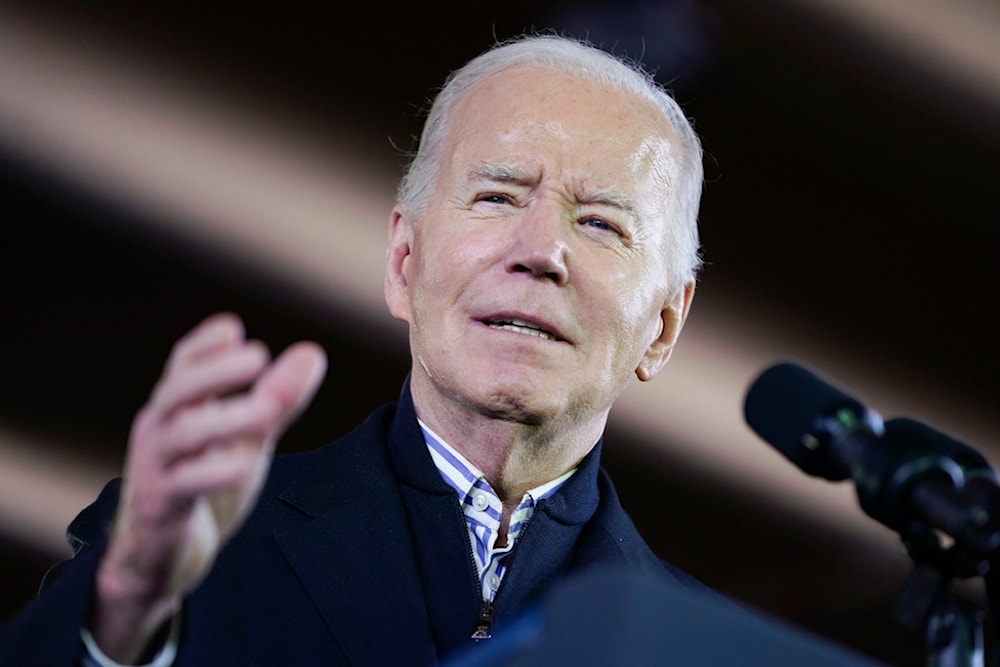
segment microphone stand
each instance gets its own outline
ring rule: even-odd
[[[989,610],[993,619],[1000,610],[1000,482],[986,459],[971,447],[914,419],[898,418],[883,422],[880,416],[855,399],[796,364],[785,363],[769,368],[756,379],[747,394],[743,412],[754,430],[806,473],[833,481],[853,479],[862,510],[899,534],[915,564],[892,614],[905,627],[924,634],[930,667],[979,667],[983,666],[983,612],[948,594],[955,578],[985,577]],[[1000,642],[996,642],[994,663],[1000,667]]]
[[[906,628],[924,635],[928,667],[984,667],[983,612],[979,607],[948,593],[954,579],[981,574],[987,562],[971,555],[956,544],[948,548],[943,547],[937,535],[926,530],[908,538],[904,537],[904,544],[914,561],[914,566],[892,611],[892,618]]]
[[[983,610],[949,593],[955,579],[986,577],[991,612],[1000,611],[995,601],[1000,601],[1000,561],[991,567],[1000,552],[1000,490],[992,469],[979,454],[950,439],[920,437],[929,432],[926,427],[906,419],[887,423],[884,441],[892,447],[869,451],[864,468],[875,475],[857,475],[859,501],[868,513],[898,531],[914,564],[891,616],[909,630],[924,633],[928,667],[984,667]],[[1000,655],[993,661],[1000,667]]]

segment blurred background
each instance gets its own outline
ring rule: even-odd
[[[861,513],[851,486],[808,478],[748,430],[741,415],[744,392],[760,369],[791,358],[813,367],[888,417],[915,415],[1000,460],[1000,361],[994,347],[1000,239],[1000,6],[993,0],[687,0],[454,2],[313,4],[66,2],[6,0],[0,8],[0,192],[3,212],[0,401],[0,623],[29,602],[47,565],[67,555],[62,533],[69,520],[121,469],[130,420],[147,397],[173,341],[211,312],[233,310],[275,351],[302,337],[320,341],[331,356],[332,377],[281,446],[284,452],[315,448],[343,434],[379,404],[393,400],[409,367],[404,328],[385,312],[381,289],[383,245],[395,184],[418,133],[426,104],[447,73],[497,40],[531,30],[563,32],[646,62],[693,118],[707,153],[701,224],[706,265],[686,330],[664,375],[627,391],[612,419],[605,452],[625,505],[658,553],[743,603],[895,665],[923,664],[922,639],[895,625],[889,614],[911,565],[896,536]],[[958,592],[981,605],[982,594],[974,581]]]

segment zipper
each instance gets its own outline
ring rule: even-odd
[[[494,609],[491,601],[484,599],[478,616],[475,623],[471,637],[474,641],[478,641],[492,638],[492,626]]]
[[[482,599],[480,609],[472,629],[471,640],[478,641],[492,638],[492,626],[494,611],[492,600]],[[482,583],[477,575],[478,567],[471,538],[467,535],[468,553],[473,574],[472,581],[478,597],[482,597]],[[463,513],[463,523],[466,521]],[[466,531],[468,534],[468,526],[466,525]]]
[[[494,602],[488,599],[483,599],[471,636],[471,640],[478,641],[492,638],[492,626],[494,618]],[[469,554],[474,573],[479,571],[475,560],[474,547],[469,539]],[[523,540],[533,521],[530,519],[522,529],[517,539],[518,543]],[[473,576],[474,584],[480,595],[482,591],[482,583],[477,576]],[[508,570],[512,567],[517,545],[507,556],[509,560]],[[499,585],[493,596],[494,601],[507,579],[506,574],[501,580]]]

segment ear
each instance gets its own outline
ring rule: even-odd
[[[692,281],[688,283],[664,304],[660,314],[661,320],[661,328],[660,332],[647,349],[636,370],[637,377],[642,381],[649,381],[658,374],[667,363],[685,322],[693,297],[696,282]]]
[[[396,319],[410,322],[410,299],[408,273],[413,244],[413,225],[397,202],[391,213],[386,254],[386,263],[384,283],[384,297],[391,313]]]

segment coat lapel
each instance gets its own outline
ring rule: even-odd
[[[380,411],[348,437],[323,449],[313,467],[280,495],[283,502],[298,509],[303,519],[278,528],[274,535],[286,559],[296,572],[343,652],[353,664],[397,664],[430,665],[436,661],[435,651],[408,524],[398,487],[389,469],[385,451],[385,433],[392,412]]]

